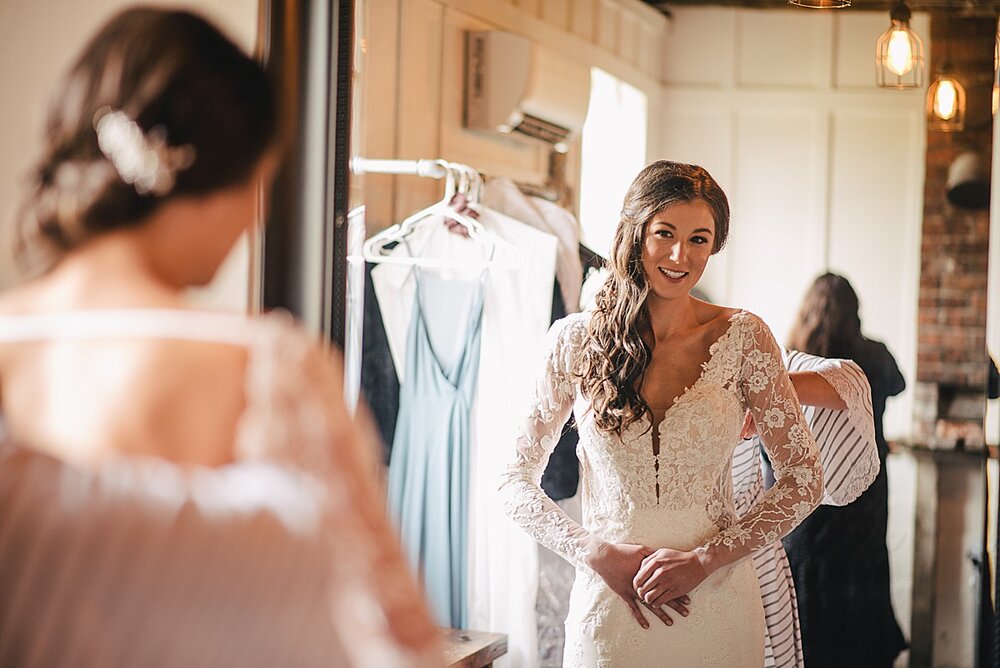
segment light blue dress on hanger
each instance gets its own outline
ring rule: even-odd
[[[400,389],[400,405],[389,469],[388,496],[390,510],[400,530],[403,547],[413,567],[418,570],[437,622],[453,628],[465,628],[467,623],[467,544],[471,410],[479,366],[481,329],[486,273],[471,283],[473,292],[463,339],[459,337],[460,351],[447,369],[433,347],[428,329],[426,303],[435,293],[428,294],[425,283],[439,282],[414,267],[415,303],[407,338],[404,381]]]

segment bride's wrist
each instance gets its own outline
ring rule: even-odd
[[[607,557],[610,546],[610,544],[604,541],[598,539],[594,539],[586,553],[584,560],[586,566],[596,572],[605,558]]]
[[[710,575],[716,568],[714,555],[714,551],[708,546],[703,545],[694,549],[693,552],[707,575]]]

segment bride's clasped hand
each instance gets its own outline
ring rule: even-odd
[[[673,625],[673,619],[662,606],[668,606],[684,617],[688,616],[691,600],[686,594],[703,581],[707,575],[702,568],[702,575],[698,577],[695,570],[686,567],[683,576],[678,572],[677,565],[681,562],[677,555],[690,555],[701,569],[696,554],[666,549],[655,550],[641,545],[603,543],[594,553],[587,563],[627,605],[638,623],[645,629],[650,625],[638,606],[644,606],[667,626]],[[678,592],[667,598],[667,583],[672,583]],[[682,576],[687,587],[684,592],[679,592]],[[661,560],[674,558],[672,565]]]

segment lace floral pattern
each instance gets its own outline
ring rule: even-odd
[[[733,561],[783,536],[804,518],[818,502],[823,484],[818,455],[782,361],[781,352],[765,324],[753,314],[741,312],[733,316],[726,332],[713,345],[700,377],[668,409],[658,427],[660,454],[654,456],[649,422],[644,419],[627,427],[621,438],[598,431],[574,379],[575,362],[585,336],[589,314],[575,314],[555,324],[550,333],[548,353],[508,469],[503,474],[499,490],[508,514],[537,540],[578,567],[577,587],[590,592],[575,594],[567,624],[583,624],[579,633],[567,634],[567,658],[582,652],[579,642],[594,642],[600,666],[610,656],[642,665],[636,654],[622,646],[630,632],[642,631],[627,615],[624,605],[584,566],[587,555],[603,541],[692,549],[701,545]],[[732,456],[746,409],[754,415],[778,480],[743,517],[736,517],[731,476]],[[583,526],[571,520],[541,491],[540,482],[545,465],[572,410],[580,432],[581,490],[584,507]],[[731,611],[715,621],[705,612],[691,618],[690,628],[705,625],[695,645],[702,658],[729,649],[715,646],[732,622]],[[733,608],[761,603],[753,577],[743,601]],[[625,610],[624,622],[606,624]],[[713,593],[692,594],[714,601]],[[572,611],[574,604],[588,609]]]
[[[790,380],[784,369],[780,350],[770,331],[760,319],[749,314],[742,318],[744,334],[741,338],[742,362],[735,376],[742,391],[743,405],[747,407],[757,423],[759,434],[774,468],[776,482],[738,522],[709,541],[706,547],[739,552],[741,556],[784,536],[812,511],[819,502],[822,490],[822,473],[817,447],[810,433]]]
[[[383,495],[374,486],[377,463],[370,426],[351,418],[344,404],[339,360],[328,354],[285,313],[267,315],[260,320],[247,371],[246,408],[237,431],[237,455],[244,459],[264,459],[313,473],[327,490],[325,519],[332,557],[333,616],[354,666],[438,666],[434,642],[418,641],[407,646],[399,642],[399,624],[407,619],[426,618],[414,580],[396,544],[381,501]]]

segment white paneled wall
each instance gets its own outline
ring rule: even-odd
[[[749,308],[767,319],[780,340],[788,330],[796,304],[795,288],[809,283],[822,259],[824,236],[821,215],[822,187],[818,177],[824,123],[818,113],[809,109],[784,109],[776,110],[750,109],[736,115],[733,161],[734,185],[729,191],[732,213],[732,242],[727,259],[731,266],[725,293],[714,298]]]
[[[848,276],[855,285],[862,303],[862,321],[867,332],[885,341],[897,359],[912,390],[916,383],[914,360],[916,356],[916,313],[918,298],[922,202],[924,151],[922,114],[916,111],[868,110],[851,109],[834,112],[831,130],[831,174],[829,190],[829,240],[827,258],[830,269]],[[905,435],[910,422],[910,391],[890,401],[886,416],[886,429],[889,437]]]
[[[916,314],[923,177],[924,133],[921,92],[881,91],[874,86],[874,44],[888,22],[885,13],[859,12],[758,11],[712,8],[674,8],[665,46],[663,112],[658,157],[702,164],[713,173],[729,194],[733,213],[731,246],[711,263],[702,286],[714,300],[754,309],[768,321],[780,341],[787,336],[804,291],[815,276],[829,269],[847,275],[860,294],[865,333],[889,344],[911,386],[915,384]],[[890,401],[885,427],[890,437],[906,436],[910,426],[911,394]],[[927,17],[917,15],[913,27],[924,36],[929,34]]]
[[[793,10],[785,12],[740,12],[736,14],[734,42],[737,46],[736,73],[735,81],[738,86],[746,88],[758,87],[814,90],[828,83],[830,67],[831,16]]]

